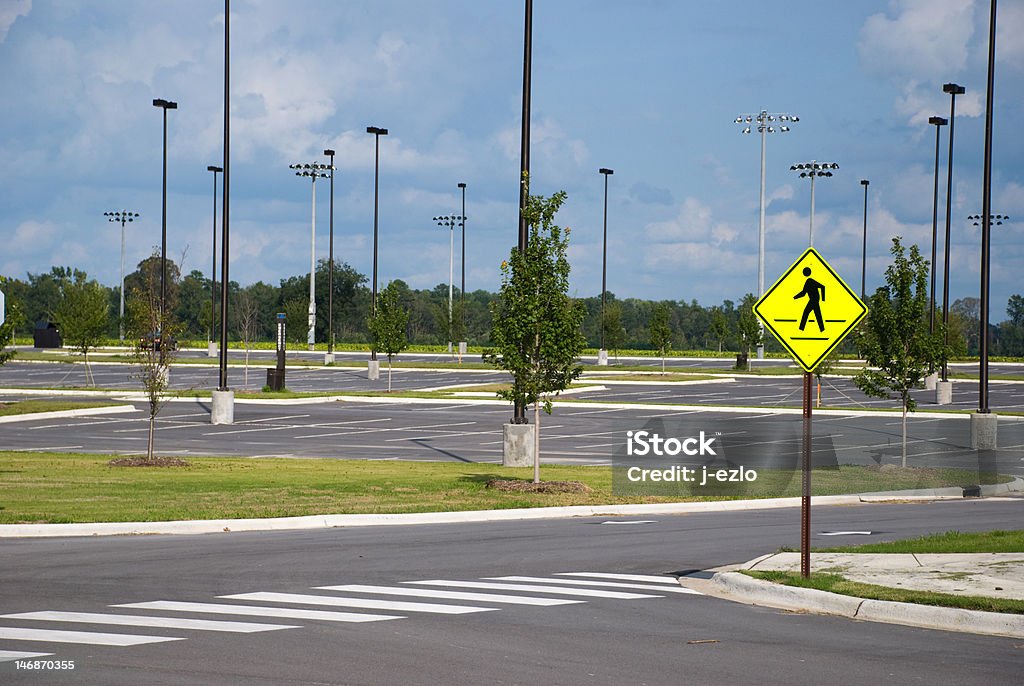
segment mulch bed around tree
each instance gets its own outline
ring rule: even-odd
[[[582,482],[572,481],[543,481],[539,483],[534,483],[530,481],[516,480],[492,479],[485,484],[487,488],[510,492],[543,493],[583,493],[592,492],[591,488]]]
[[[119,467],[187,467],[191,464],[183,459],[171,457],[155,457],[151,460],[141,456],[111,459],[108,463],[108,466]]]

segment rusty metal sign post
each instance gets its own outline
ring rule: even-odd
[[[867,308],[855,292],[851,290],[822,256],[812,248],[808,248],[787,270],[753,307],[754,313],[781,343],[803,370],[803,429],[801,463],[802,478],[801,503],[801,576],[810,577],[810,520],[812,452],[812,405],[813,371],[866,316]]]

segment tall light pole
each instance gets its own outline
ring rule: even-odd
[[[988,366],[989,340],[990,283],[991,195],[992,141],[996,28],[997,18],[997,0],[990,0],[989,44],[987,74],[985,127],[984,140],[984,162],[982,212],[980,308],[980,331],[979,406],[978,413],[972,416],[972,447],[978,449],[996,449],[997,420],[991,414],[989,406],[989,371]]]
[[[366,132],[375,135],[375,163],[374,186],[374,220],[373,243],[372,289],[371,310],[371,316],[375,316],[376,308],[378,261],[378,222],[379,200],[379,141],[381,135],[388,135],[388,129],[374,126],[367,126]],[[371,362],[376,362],[377,358],[376,346],[371,346]],[[375,365],[371,364],[371,378],[376,378],[372,369]]]
[[[741,115],[735,119],[735,123],[743,125],[742,133],[749,134],[752,130],[752,125],[756,123],[756,127],[761,139],[760,193],[759,198],[758,264],[758,297],[764,296],[765,240],[766,146],[767,134],[778,132],[784,133],[789,131],[789,123],[799,122],[799,117],[786,114],[772,114],[762,109],[757,115]],[[764,359],[763,329],[762,325],[762,342],[757,345],[757,359]]]
[[[335,167],[334,162],[335,150],[326,148],[322,153],[330,158],[328,166],[330,173],[330,203],[329,226],[329,258],[328,265],[329,269],[328,288],[328,351],[324,362],[334,364],[334,344],[333,309],[334,246],[333,233],[334,185],[334,177]]]
[[[867,232],[868,189],[870,181],[866,179],[861,179],[860,183],[864,188],[863,219],[863,235],[862,258],[862,270],[861,299],[864,300],[866,296],[866,254]]]
[[[230,283],[229,274],[229,247],[230,127],[230,0],[224,0],[224,68],[223,91],[223,148],[222,163],[224,169],[222,179],[222,238],[221,261],[221,280],[224,285]],[[227,287],[221,287],[219,374],[219,384],[217,392],[212,394],[211,422],[233,423],[233,394],[228,385],[228,324],[229,308]]]
[[[124,304],[125,300],[124,293],[125,263],[125,224],[133,221],[140,216],[138,212],[120,211],[104,212],[104,216],[108,217],[108,222],[119,222],[121,226],[120,281],[119,329],[119,341],[124,342]]]
[[[160,326],[162,334],[166,304],[166,286],[167,210],[167,111],[178,107],[177,103],[163,99],[153,99],[152,104],[156,107],[160,107],[163,111],[163,157],[162,190],[161,251],[160,304]]]
[[[317,178],[325,178],[329,176],[327,172],[328,165],[318,163],[290,164],[289,168],[295,170],[296,176],[307,177],[311,179],[312,193],[311,234],[311,256],[310,289],[308,313],[308,326],[307,341],[310,351],[314,350],[315,344],[316,307],[315,294],[315,271],[316,267],[315,256],[316,199],[315,184]]]
[[[943,92],[951,94],[951,104],[949,122],[949,137],[947,181],[944,253],[943,286],[943,301],[944,349],[948,347],[949,299],[950,234],[953,167],[953,149],[955,118],[955,96],[965,94],[965,87],[952,83],[943,84]],[[948,360],[944,351],[941,376],[943,382],[948,382]]]
[[[929,331],[930,335],[934,333],[935,308],[935,267],[937,251],[938,190],[939,186],[939,149],[941,127],[948,124],[948,119],[936,116],[929,117],[928,123],[935,126],[936,133],[934,179],[933,212],[933,223],[930,270]]]
[[[216,345],[214,341],[215,335],[215,312],[217,296],[216,283],[216,262],[217,252],[216,247],[217,243],[216,232],[217,223],[216,219],[217,213],[217,174],[223,171],[224,168],[212,165],[208,165],[207,170],[213,173],[213,222],[212,245],[211,294],[211,310],[210,333],[208,339],[208,356],[213,357],[216,349]]]
[[[450,234],[450,258],[449,281],[448,326],[448,346],[449,352],[452,352],[453,334],[452,326],[453,322],[453,266],[454,244],[454,228],[464,220],[464,217],[460,215],[453,215],[449,216],[437,216],[433,218],[437,225],[443,227],[448,227]]]
[[[605,168],[600,168],[599,173],[603,175],[604,179],[603,247],[602,254],[602,281],[601,304],[599,328],[600,346],[598,356],[598,365],[607,365],[607,352],[605,349],[604,332],[605,326],[605,308],[607,287],[606,278],[607,256],[607,221],[608,177],[614,173],[613,169]]]
[[[462,190],[461,238],[462,240],[461,263],[460,317],[461,323],[461,327],[464,338],[467,334],[465,324],[465,294],[466,290],[465,277],[465,258],[466,236],[465,223],[466,219],[465,198],[467,183],[461,182],[456,185]],[[464,353],[460,344],[460,354]]]
[[[832,170],[837,170],[840,166],[836,163],[820,163],[816,161],[812,161],[807,163],[802,163],[790,166],[792,171],[798,171],[801,178],[809,177],[811,189],[809,229],[809,246],[813,248],[814,230],[815,192],[815,177],[829,177],[833,176]]]

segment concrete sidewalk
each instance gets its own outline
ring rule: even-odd
[[[682,584],[722,598],[794,611],[837,615],[859,620],[876,621],[943,630],[1024,638],[1024,615],[1009,614],[868,599],[782,585],[750,577],[737,570],[778,571],[800,572],[800,554],[795,552],[765,555],[745,563],[718,570],[709,582],[681,580]],[[853,581],[881,586],[958,595],[1024,600],[1024,553],[925,554],[811,553],[811,573],[835,573]]]

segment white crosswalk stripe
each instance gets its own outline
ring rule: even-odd
[[[0,662],[5,662],[35,658],[53,655],[53,653],[25,652],[5,650],[0,650]]]
[[[563,572],[561,573],[556,573],[555,576],[575,576],[628,581],[634,581],[672,585],[677,585],[677,580],[666,576],[627,574],[604,573],[598,572]]]
[[[287,608],[172,601],[149,601],[144,602],[116,605],[116,607],[187,612],[210,613],[298,619],[304,619],[355,623],[379,621],[405,618],[399,616]]]
[[[175,617],[166,617],[75,612],[39,611],[2,615],[0,618],[21,619],[61,622],[76,622],[80,623],[188,629],[207,631],[246,633],[288,629],[302,627],[295,625],[271,624],[194,619]]]
[[[498,608],[490,608],[441,604],[396,601],[304,594],[261,592],[219,596],[225,599],[321,605],[390,610],[401,612],[421,612],[443,614],[463,614],[494,611]]]
[[[435,579],[406,581],[398,585],[345,584],[314,587],[318,594],[263,591],[223,595],[217,598],[236,602],[228,603],[161,600],[115,604],[111,608],[183,615],[104,612],[36,611],[0,615],[0,621],[70,623],[247,634],[301,628],[298,624],[199,618],[184,615],[220,614],[276,620],[303,620],[348,623],[363,623],[407,618],[406,613],[457,615],[500,611],[503,606],[553,607],[602,600],[626,600],[663,598],[669,594],[702,594],[679,586],[675,577],[597,572],[565,572],[547,576],[503,576],[472,580]],[[162,636],[56,629],[0,626],[0,640],[123,646],[186,640],[187,636]],[[0,662],[46,657],[55,653],[0,649]],[[384,613],[314,609],[307,606],[379,610]]]
[[[547,584],[557,584],[564,583],[578,585],[633,589],[655,591],[661,593],[675,593],[697,595],[704,595],[694,590],[682,587],[675,588],[670,586],[657,586],[645,584],[587,580],[569,579],[562,578],[554,579],[540,577],[520,576],[505,576],[503,577],[491,577],[492,580],[501,581],[525,582]]]
[[[602,598],[625,599],[638,599],[664,597],[655,595],[593,589],[584,589],[561,586],[543,587],[520,584],[484,582],[437,580],[422,580],[418,581],[404,582],[409,584],[474,588],[488,590],[501,590],[535,592]]]
[[[586,601],[550,598],[540,598],[519,596],[425,589],[364,585],[345,585],[318,587],[318,590],[325,590],[419,597],[445,599],[537,606],[551,606],[578,603]]]
[[[0,639],[66,643],[72,643],[115,646],[127,646],[172,641],[185,640],[181,637],[149,636],[140,635],[37,629],[14,627],[0,627]]]

